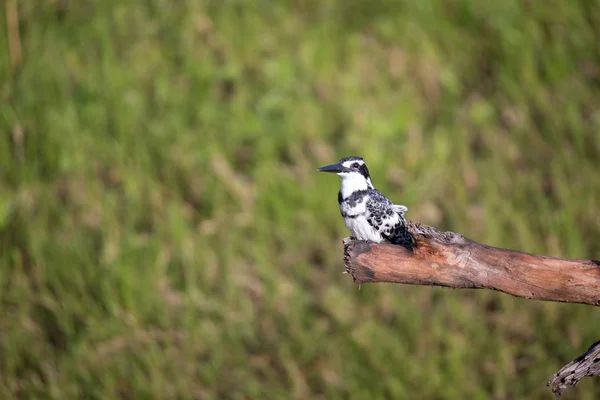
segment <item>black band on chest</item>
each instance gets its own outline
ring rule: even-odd
[[[349,214],[342,212],[341,213],[342,217],[345,218],[353,219],[358,217],[361,214]]]

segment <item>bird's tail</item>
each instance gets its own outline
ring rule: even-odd
[[[392,206],[393,210],[401,216],[404,217],[404,215],[408,210],[408,208],[407,207],[403,205],[399,205],[393,204]]]

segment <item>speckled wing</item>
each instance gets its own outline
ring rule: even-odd
[[[405,212],[407,207],[395,205],[378,191],[374,190],[369,193],[369,198],[366,204],[366,216],[367,220],[371,226],[375,227],[384,238],[392,243],[396,243],[400,234],[405,232],[405,221],[403,216],[404,210]]]

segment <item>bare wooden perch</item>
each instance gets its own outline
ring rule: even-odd
[[[571,302],[600,306],[600,261],[592,260],[571,260],[535,255],[492,247],[478,243],[453,232],[441,232],[425,225],[409,222],[408,228],[416,243],[411,249],[388,244],[377,244],[363,241],[345,240],[345,261],[346,269],[357,283],[384,282],[466,288],[493,289],[516,296],[531,299],[564,302]]]
[[[441,232],[431,227],[408,221],[408,230],[415,242],[411,248],[388,244],[379,244],[345,238],[344,243],[344,260],[346,270],[357,283],[384,282],[464,288],[497,290],[514,296],[538,300],[579,303],[600,306],[600,260],[572,260],[541,256],[483,245],[453,232]],[[548,383],[556,395],[560,396],[566,387],[575,385],[586,376],[600,375],[600,342],[597,342],[588,352],[561,369]]]

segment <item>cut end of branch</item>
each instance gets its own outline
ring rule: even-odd
[[[350,264],[350,259],[349,248],[352,241],[352,237],[347,237],[343,239],[344,249],[344,259],[345,269],[346,273],[348,273],[352,275],[352,272]]]
[[[355,240],[351,237],[344,238],[344,259],[345,269],[353,278],[354,282],[359,284],[373,281],[373,272],[367,267],[355,264],[351,261],[361,254],[368,253],[371,248],[371,242]]]

